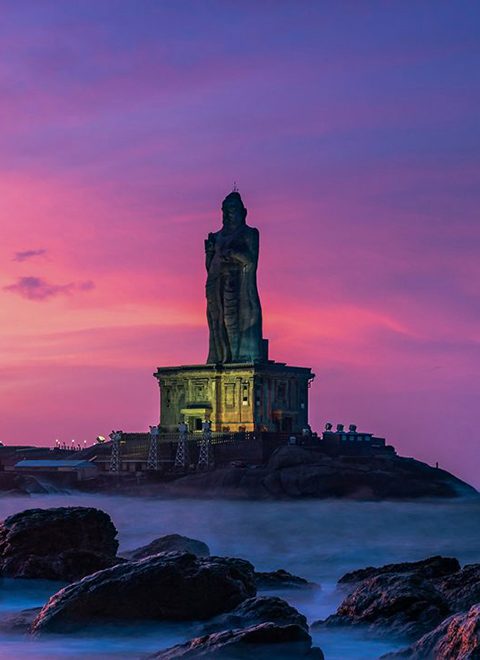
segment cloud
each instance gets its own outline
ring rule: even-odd
[[[94,289],[95,288],[95,284],[91,280],[87,280],[87,281],[80,282],[73,285],[77,290],[84,291],[90,291]]]
[[[18,262],[22,262],[32,258],[46,254],[47,250],[42,248],[43,249],[33,249],[22,251],[16,252],[13,260]]]
[[[30,276],[18,278],[16,283],[4,287],[4,290],[18,295],[29,300],[42,301],[47,300],[58,295],[70,295],[76,291],[88,291],[94,289],[94,283],[91,281],[64,284],[64,285],[53,284],[40,277]]]

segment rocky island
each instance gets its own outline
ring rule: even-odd
[[[477,491],[471,486],[448,472],[413,459],[393,456],[387,458],[369,457],[327,456],[305,448],[288,446],[278,449],[272,456],[266,465],[251,467],[244,465],[236,465],[176,479],[165,486],[165,492],[174,495],[246,498],[259,499],[324,498],[340,498],[364,500],[435,498],[451,498],[477,495]]]
[[[0,447],[0,491],[12,494],[48,492],[56,488],[148,495],[258,499],[329,498],[364,500],[387,500],[459,497],[476,494],[474,489],[446,471],[397,454],[395,448],[373,434],[359,431],[355,424],[346,425],[327,422],[321,435],[311,429],[309,422],[309,391],[315,376],[310,367],[291,366],[268,358],[268,341],[263,335],[262,312],[257,284],[257,270],[259,259],[259,230],[246,224],[247,210],[236,187],[221,203],[221,229],[210,233],[205,241],[205,265],[207,273],[205,289],[209,338],[208,356],[205,364],[159,367],[153,374],[160,388],[160,412],[158,422],[147,432],[112,431],[109,441],[98,435],[98,443],[75,452],[65,445],[52,449],[33,447]]]

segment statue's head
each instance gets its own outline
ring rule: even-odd
[[[233,230],[246,223],[247,210],[243,203],[240,195],[237,191],[233,191],[225,198],[222,204],[223,222],[224,227]]]

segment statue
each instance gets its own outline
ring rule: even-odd
[[[259,246],[259,234],[257,229],[249,227],[246,223],[247,210],[238,191],[234,190],[225,199],[222,204],[223,226],[221,230],[209,234],[205,242],[207,278],[206,286],[207,314],[210,336],[207,363],[237,363],[267,360],[266,351],[267,342],[262,337],[262,315],[256,280]]]

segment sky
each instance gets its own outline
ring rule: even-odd
[[[473,1],[371,2],[288,0],[83,0],[79,3],[42,0],[2,0],[0,14],[0,440],[6,443],[90,442],[114,428],[139,432],[159,420],[159,393],[152,373],[159,366],[205,362],[208,342],[205,308],[203,239],[221,226],[220,204],[236,180],[248,212],[248,223],[260,229],[259,287],[271,358],[314,369],[316,377],[311,389],[311,424],[318,431],[327,422],[356,423],[360,429],[386,438],[401,454],[436,463],[479,486],[480,318],[480,122],[480,6]]]

